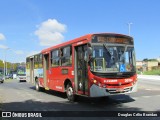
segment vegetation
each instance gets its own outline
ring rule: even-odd
[[[141,74],[141,71],[136,70],[137,75],[138,74]]]
[[[6,62],[6,66],[8,69],[11,68],[15,70],[17,67],[19,63],[14,63]],[[4,68],[4,64],[2,60],[0,60],[0,68]]]
[[[157,69],[149,71],[146,71],[142,73],[145,75],[160,75],[160,68]]]
[[[5,65],[6,63],[5,67],[7,67],[7,73],[12,73],[16,71],[18,66],[21,64],[19,63],[14,63],[6,62]],[[0,60],[0,74],[3,74],[4,64],[2,60]]]
[[[157,59],[150,59],[146,58],[142,60],[146,62],[149,61],[157,61]]]

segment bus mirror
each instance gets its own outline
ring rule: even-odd
[[[85,51],[84,59],[87,63],[89,61],[92,55],[92,48],[90,47],[88,47],[87,51]]]
[[[92,48],[90,47],[89,46],[87,51],[89,56],[92,56]]]
[[[84,59],[87,63],[88,59],[88,51],[85,51],[84,58]]]

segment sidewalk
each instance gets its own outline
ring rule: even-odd
[[[160,80],[160,76],[156,75],[158,76],[154,75],[138,75],[138,78],[146,79],[159,80]]]

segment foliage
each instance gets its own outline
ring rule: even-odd
[[[157,59],[150,59],[146,58],[142,60],[145,62],[150,61],[157,61]]]
[[[20,63],[14,63],[6,62],[6,66],[8,69],[12,69],[12,71],[16,71],[17,67]],[[2,60],[0,60],[0,68],[4,68],[4,64]]]
[[[159,61],[156,59],[150,59],[147,61]]]
[[[148,61],[148,58],[146,58],[144,59],[142,60],[146,62]]]
[[[157,69],[149,71],[146,71],[142,74],[147,75],[160,75],[160,68]]]

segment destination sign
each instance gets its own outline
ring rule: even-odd
[[[111,43],[124,44],[133,44],[133,40],[125,37],[118,37],[112,36],[114,37],[110,36],[98,36],[94,37],[95,38],[91,41],[94,43]]]

